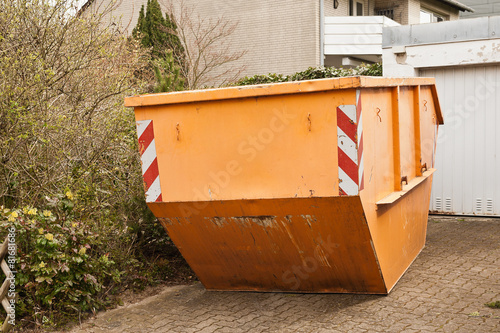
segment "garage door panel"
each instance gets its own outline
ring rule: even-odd
[[[490,66],[460,67],[420,70],[420,76],[435,77],[438,91],[444,114],[445,125],[441,127],[438,142],[436,161],[437,172],[435,173],[431,201],[430,210],[439,213],[490,215],[500,216],[500,164],[498,158],[500,154],[500,135],[496,133],[500,128],[500,66]]]

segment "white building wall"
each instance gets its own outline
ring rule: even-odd
[[[310,66],[318,66],[320,62],[320,28],[319,1],[283,0],[268,1],[264,0],[248,1],[241,0],[223,1],[203,1],[189,0],[196,13],[204,17],[223,17],[231,22],[238,23],[236,30],[230,37],[231,50],[248,52],[235,64],[246,67],[244,75],[275,73],[289,74],[303,70]]]
[[[334,0],[324,0],[324,10],[325,16],[348,16],[349,14],[349,4],[348,6],[349,1],[347,0],[339,0],[339,3],[337,8],[335,10],[334,5]]]
[[[140,10],[142,5],[146,6],[148,0],[89,0],[83,7],[83,15],[86,15],[102,13],[106,23],[113,23],[119,26],[128,34],[130,34],[137,23]]]
[[[232,52],[247,51],[244,56],[231,66],[244,67],[243,77],[258,74],[276,73],[289,74],[304,70],[311,66],[319,66],[321,58],[320,41],[320,21],[319,0],[312,1],[292,0],[258,0],[250,1],[238,0],[226,1],[218,0],[208,1],[184,0],[185,5],[192,8],[194,19],[200,17],[208,21],[222,17],[229,22],[238,24],[236,29],[227,41]],[[119,0],[115,8],[107,17],[111,20],[118,22],[130,33],[136,25],[141,5],[148,2],[144,0]],[[94,12],[98,6],[106,6],[111,0],[95,0],[91,8]],[[165,4],[167,0],[159,0],[159,4]],[[178,4],[180,0],[173,0],[173,4]]]
[[[355,17],[347,16],[342,17],[325,17],[325,40],[324,51],[325,55],[382,55],[382,32],[384,26],[399,26],[398,23],[384,16],[359,16]]]

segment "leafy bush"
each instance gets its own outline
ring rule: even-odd
[[[0,240],[4,239],[8,230],[15,229],[17,250],[16,259],[16,289],[19,295],[16,307],[16,316],[44,326],[58,325],[72,319],[76,314],[85,316],[85,312],[98,310],[114,304],[116,292],[126,288],[141,289],[147,284],[151,284],[160,276],[164,277],[170,273],[168,263],[164,259],[158,266],[155,261],[144,260],[155,255],[157,259],[161,257],[161,253],[146,253],[161,248],[169,250],[168,238],[161,226],[148,222],[147,226],[138,224],[123,228],[117,228],[105,223],[100,227],[90,221],[82,220],[74,209],[81,205],[71,190],[52,198],[47,198],[47,205],[42,209],[29,206],[16,209],[0,208]]]
[[[290,75],[274,74],[271,73],[267,75],[256,75],[252,77],[246,77],[237,81],[234,85],[239,86],[261,84],[275,83],[318,79],[351,76],[382,76],[382,65],[379,63],[369,65],[363,64],[355,68],[349,69],[330,67],[310,67],[304,71]]]
[[[20,295],[16,316],[40,324],[61,322],[61,316],[68,318],[75,314],[102,307],[113,301],[111,295],[125,288],[140,288],[166,276],[168,263],[158,269],[149,255],[162,255],[155,244],[168,244],[168,237],[144,203],[144,193],[133,111],[123,107],[124,96],[143,92],[148,83],[137,78],[136,71],[147,66],[145,51],[103,20],[104,15],[74,16],[73,0],[2,1],[0,20],[0,173],[0,236],[4,236],[8,226],[14,226],[18,233],[17,243],[19,247],[17,284]]]
[[[73,195],[69,190],[65,196],[52,199],[49,206],[43,210],[27,206],[22,209],[0,209],[0,230],[6,230],[14,226],[16,235],[17,255],[16,268],[18,272],[16,278],[19,296],[16,307],[18,317],[32,315],[34,320],[41,323],[53,322],[52,316],[56,313],[69,315],[101,308],[107,302],[101,297],[105,294],[103,287],[120,282],[121,273],[106,251],[105,238],[96,233],[89,225],[74,218],[72,212],[74,206]]]
[[[493,308],[500,309],[500,301],[492,301],[494,302],[486,303],[485,305],[491,308]]]
[[[117,198],[114,194],[126,193],[139,173],[137,151],[127,140],[134,129],[133,111],[123,108],[123,97],[141,89],[142,83],[135,80],[134,71],[143,65],[141,49],[133,41],[129,41],[115,29],[99,29],[104,24],[99,16],[84,18],[71,16],[69,0],[5,1],[0,18],[0,47],[2,54],[0,61],[0,203],[8,207],[44,204],[44,196],[54,196],[68,186],[76,192],[87,191],[93,198],[108,206],[120,201],[123,197]]]
[[[259,84],[278,83],[291,81],[289,76],[285,76],[281,74],[270,73],[266,75],[257,75],[250,77],[245,77],[237,81],[234,85],[236,86],[253,85]]]

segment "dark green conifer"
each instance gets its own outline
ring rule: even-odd
[[[184,89],[184,80],[181,75],[179,66],[175,63],[171,50],[162,58],[155,61],[154,70],[155,76],[157,83],[153,91],[157,93],[161,92],[180,91]]]
[[[183,66],[184,50],[176,32],[177,26],[167,13],[163,16],[160,5],[157,0],[148,0],[146,8],[144,11],[144,6],[141,7],[137,24],[132,33],[133,37],[140,40],[143,46],[151,49],[151,53],[152,59],[158,59],[164,57],[171,49],[175,61],[179,66]]]
[[[157,0],[148,0],[145,10],[144,5],[140,9],[137,25],[132,32],[132,36],[136,39],[140,40],[142,46],[150,50],[151,58],[151,69],[156,79],[155,92],[163,92],[184,90],[184,79],[180,73],[181,66],[183,66],[184,54],[184,49],[176,33],[177,27],[175,23],[167,13],[163,16],[160,5]]]

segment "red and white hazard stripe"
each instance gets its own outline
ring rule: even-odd
[[[363,134],[362,113],[361,96],[359,88],[356,92],[356,103],[357,125],[357,130],[358,164],[358,169],[359,189],[360,191],[364,189],[364,170],[363,147]]]
[[[141,157],[142,171],[146,196],[146,202],[157,202],[162,201],[159,172],[156,151],[154,136],[153,124],[152,120],[145,120],[141,121],[137,121],[136,123],[139,145],[139,149]]]
[[[364,189],[364,184],[363,149],[362,116],[361,108],[360,91],[356,90],[356,105],[341,105],[337,107],[338,154],[339,180],[339,189],[340,195],[358,195],[360,190]]]

